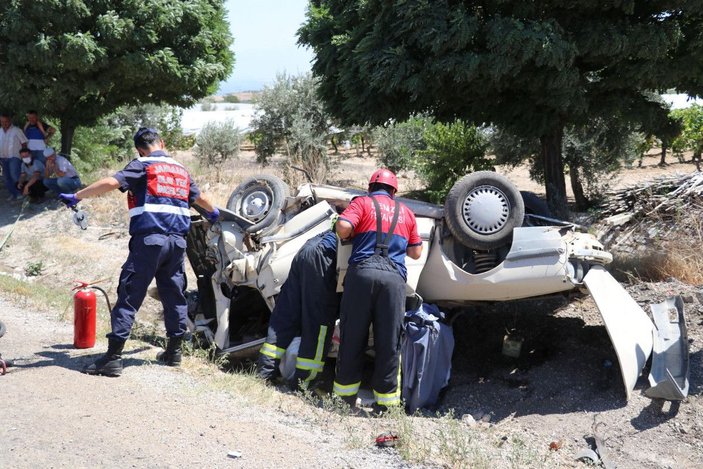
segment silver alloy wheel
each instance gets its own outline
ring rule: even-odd
[[[250,220],[256,222],[264,218],[268,212],[271,206],[271,201],[270,194],[262,190],[257,190],[243,197],[241,204],[241,215]]]
[[[485,234],[490,234],[497,233],[505,227],[509,219],[510,213],[510,206],[507,196],[501,191],[494,186],[484,185],[475,188],[468,193],[464,201],[462,208],[463,219],[467,226],[476,233]]]

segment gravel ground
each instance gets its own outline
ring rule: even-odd
[[[72,325],[51,318],[47,313],[14,306],[0,298],[0,310],[8,331],[0,341],[0,350],[5,358],[16,358],[16,366],[0,379],[3,404],[0,428],[0,468],[53,467],[309,467],[331,468],[346,467],[405,467],[395,452],[371,448],[350,449],[342,432],[336,434],[305,423],[295,411],[281,412],[281,408],[296,408],[299,398],[281,395],[278,409],[253,405],[189,372],[151,364],[156,350],[140,342],[128,342],[132,348],[125,355],[125,374],[119,378],[92,377],[78,371],[105,350],[105,344],[101,342],[94,350],[75,350],[72,345]],[[232,458],[227,453],[240,452],[242,457]]]

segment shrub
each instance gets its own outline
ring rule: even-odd
[[[208,122],[202,129],[196,139],[196,146],[193,154],[199,159],[202,164],[215,167],[217,180],[219,180],[221,168],[222,164],[227,160],[238,156],[241,140],[241,136],[238,128],[232,120],[227,120],[223,122]]]
[[[450,124],[437,123],[426,127],[423,137],[426,149],[419,152],[420,157],[416,165],[416,170],[427,186],[427,195],[432,202],[442,202],[456,180],[470,172],[493,169],[493,162],[485,157],[488,146],[488,138],[483,130],[458,120]]]
[[[252,123],[253,134],[251,138],[254,143],[258,162],[265,165],[271,156],[277,153],[281,153],[286,156],[288,164],[302,166],[316,182],[323,182],[328,169],[327,146],[330,118],[317,94],[318,82],[310,73],[302,76],[292,77],[280,74],[272,87],[267,87],[256,99],[257,108],[261,111]]]
[[[703,149],[703,106],[695,104],[690,107],[685,109],[678,109],[671,112],[671,116],[676,120],[680,122],[682,126],[681,134],[673,140],[672,149],[675,154],[680,157],[684,151],[692,151],[694,155],[694,160],[700,160]]]
[[[223,100],[227,103],[239,103],[240,101],[239,97],[236,94],[232,93],[224,96]]]
[[[411,118],[404,122],[391,124],[375,128],[372,132],[372,140],[379,153],[377,157],[378,163],[396,173],[405,170],[414,169],[414,161],[418,154],[426,148],[423,136],[426,129],[432,123],[429,118],[421,116]]]

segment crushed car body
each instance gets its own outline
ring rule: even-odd
[[[665,313],[656,325],[604,267],[612,261],[612,256],[595,237],[574,224],[550,218],[542,205],[520,193],[505,177],[486,171],[466,175],[453,186],[443,206],[400,198],[415,214],[423,245],[423,254],[419,260],[407,259],[407,296],[448,307],[544,296],[578,289],[590,292],[600,312],[618,358],[628,400],[643,369],[654,349],[650,396],[668,399],[684,399],[688,390],[688,349],[682,303],[671,299],[677,314]],[[291,195],[286,184],[276,177],[264,174],[247,179],[234,190],[218,222],[214,226],[195,216],[188,237],[188,257],[198,279],[198,291],[190,305],[191,325],[222,353],[237,355],[251,354],[263,344],[270,315],[281,287],[287,277],[293,257],[308,239],[330,228],[336,216],[362,191],[309,183],[302,185]],[[351,246],[340,245],[338,251],[338,290],[341,292]]]

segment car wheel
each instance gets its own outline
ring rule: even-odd
[[[282,209],[289,194],[289,186],[276,176],[268,175],[257,175],[242,182],[232,193],[227,203],[227,209],[248,220],[254,224],[245,228],[248,233],[254,233],[278,224],[282,215]]]
[[[488,171],[482,171],[467,175],[455,183],[447,196],[444,207],[445,219],[448,229],[460,243],[469,248],[479,250],[487,250],[499,247],[510,241],[513,228],[521,226],[524,214],[524,204],[520,193],[508,179],[496,173]]]

